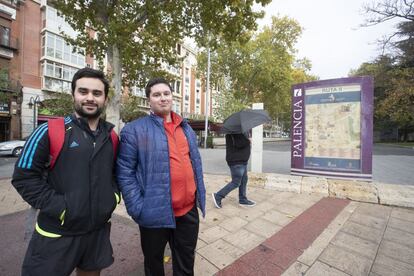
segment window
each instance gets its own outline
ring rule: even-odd
[[[46,61],[42,66],[44,79],[43,88],[48,90],[60,92],[71,92],[71,81],[75,72],[79,69],[58,63]]]
[[[55,66],[55,77],[58,78],[62,78],[62,66],[57,64]]]
[[[71,53],[71,46],[69,44],[65,43],[64,48],[64,55],[63,59],[67,61],[71,60],[70,59]]]
[[[71,63],[76,66],[83,67],[85,66],[85,56],[82,54],[77,52],[75,48],[64,41],[62,37],[51,33],[47,33],[46,35],[42,37],[42,52],[45,56],[61,60],[66,62]],[[46,48],[46,51],[43,49]]]
[[[51,76],[53,76],[54,72],[54,68],[53,64],[47,63],[46,66],[46,75]]]
[[[59,59],[63,59],[63,39],[59,37],[56,37],[55,44],[55,58]]]
[[[180,94],[181,92],[181,88],[180,90],[181,86],[181,82],[180,81],[176,81],[176,90],[175,90],[177,94]]]
[[[70,74],[71,76],[70,72],[70,69],[66,67],[63,67],[63,79],[71,79]]]
[[[10,46],[10,28],[8,28],[4,26],[0,26],[0,45],[6,46]]]
[[[42,56],[45,56],[45,51],[46,37],[44,36],[42,36],[42,44],[41,42],[42,48]]]

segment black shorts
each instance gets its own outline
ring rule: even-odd
[[[75,236],[64,236],[56,238],[52,238],[41,235],[35,229],[30,242],[24,260],[22,270],[22,276],[39,276],[43,275],[54,276],[63,276],[70,275],[73,270],[77,267],[83,270],[89,271],[100,270],[109,266],[114,262],[113,251],[110,241],[110,223],[107,223],[103,228],[83,235]]]

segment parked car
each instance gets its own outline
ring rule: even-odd
[[[10,140],[12,141],[1,142],[0,145],[0,156],[9,155],[15,156],[16,157],[20,155],[22,151],[23,147],[25,143],[25,140]]]

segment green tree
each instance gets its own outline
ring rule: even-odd
[[[375,61],[362,64],[357,70],[351,71],[351,75],[370,75],[374,76],[374,129],[385,129],[391,127],[398,127],[400,131],[402,139],[406,140],[408,132],[414,128],[413,115],[414,98],[413,91],[414,81],[412,77],[414,73],[414,1],[398,0],[382,0],[366,4],[364,8],[368,15],[364,26],[376,25],[392,19],[398,18],[400,22],[396,26],[395,31],[379,43],[383,44],[383,49],[387,48],[389,53],[378,57]]]
[[[217,93],[213,96],[216,103],[216,108],[213,109],[213,117],[215,121],[223,122],[221,121],[223,121],[229,116],[233,113],[240,111],[249,107],[248,103],[243,103],[241,100],[236,98],[235,95],[228,90],[221,90],[220,93]]]
[[[147,113],[143,112],[139,107],[139,106],[142,102],[143,99],[139,97],[131,95],[128,95],[128,97],[124,97],[122,100],[120,114],[121,118],[123,122],[130,122],[140,117],[147,115]]]
[[[220,82],[227,88],[226,94],[223,99],[231,101],[230,105],[235,102],[237,106],[248,106],[254,102],[263,102],[265,108],[273,118],[281,117],[281,114],[286,114],[287,118],[290,111],[290,90],[293,80],[292,70],[295,59],[295,50],[294,46],[301,33],[302,29],[296,21],[287,17],[272,17],[272,25],[264,27],[260,32],[253,35],[252,39],[246,43],[234,42],[230,44],[224,41],[219,43],[212,56],[212,73],[211,78],[213,83]],[[198,57],[200,68],[205,68],[206,64],[206,56],[205,52]]]
[[[407,21],[405,22],[401,22],[398,26],[398,30],[397,35],[398,33],[399,40],[395,42],[395,46],[397,54],[395,55],[398,60],[399,66],[407,68],[409,67],[414,68],[414,21]]]
[[[65,116],[70,114],[73,113],[73,99],[71,95],[72,94],[62,93],[51,93],[41,104],[39,110],[39,114],[57,116]]]
[[[7,89],[9,85],[9,81],[8,72],[7,68],[1,68],[0,71],[0,89]]]
[[[1,68],[0,71],[0,103],[7,103],[9,100],[9,95],[5,92],[8,90],[9,86],[9,76],[8,69],[6,68]]]
[[[395,65],[395,59],[389,56],[384,55],[377,58],[377,59],[371,62],[366,62],[361,64],[359,68],[355,70],[351,70],[349,74],[351,76],[373,76],[374,80],[374,129],[379,130],[385,129],[396,125],[391,121],[389,117],[385,117],[381,111],[380,113],[380,104],[386,97],[386,92],[392,90],[392,86],[390,81],[391,75]]]
[[[5,68],[1,68],[0,71],[0,103],[9,103],[11,99],[16,98],[19,96],[19,88],[15,82],[14,86],[9,78],[9,70],[11,70],[7,67]]]
[[[414,130],[414,81],[413,77],[414,73],[414,68],[404,68],[402,69],[396,69],[392,71],[390,78],[391,88],[386,91],[386,96],[378,105],[376,112],[379,116],[395,123],[401,131],[401,141],[407,141],[409,131]]]
[[[262,16],[264,12],[256,12],[251,9],[254,3],[263,5],[268,4],[271,0],[255,0],[237,1],[227,0],[213,1],[175,0],[169,1],[163,0],[151,1],[121,0],[53,0],[53,4],[79,34],[76,39],[68,39],[70,43],[86,49],[87,53],[95,56],[98,60],[102,61],[106,54],[112,73],[110,77],[113,90],[112,96],[108,106],[108,119],[117,126],[119,121],[119,109],[122,90],[122,78],[127,85],[146,82],[151,76],[159,75],[161,61],[172,65],[177,63],[175,47],[185,36],[194,38],[201,45],[206,43],[208,36],[210,45],[215,45],[215,37],[219,35],[228,41],[239,40],[246,40],[250,30],[256,28],[256,19]],[[90,36],[90,29],[97,31],[97,36]]]
[[[291,74],[292,76],[292,80],[293,84],[308,82],[318,80],[319,78],[318,76],[314,75],[311,74],[310,71],[312,67],[311,61],[310,60],[306,58],[301,58],[303,59],[298,59],[294,62]]]

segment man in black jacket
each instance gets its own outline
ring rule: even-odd
[[[221,202],[224,197],[234,189],[239,188],[239,205],[249,207],[253,207],[256,203],[246,198],[246,194],[248,177],[247,172],[247,166],[250,155],[251,147],[250,141],[247,137],[247,134],[227,134],[225,138],[226,138],[226,160],[230,169],[232,181],[216,193],[212,193],[213,202],[217,208],[221,208],[222,204]]]
[[[109,220],[120,198],[113,172],[115,153],[111,138],[112,125],[99,118],[107,102],[109,85],[102,72],[85,67],[75,74],[72,81],[72,94],[74,102],[74,114],[65,118],[64,143],[52,170],[49,166],[50,158],[51,135],[55,135],[56,129],[49,129],[47,123],[38,127],[29,138],[15,166],[12,183],[23,199],[35,208],[40,210],[32,237],[29,244],[22,267],[22,275],[69,275],[77,267],[77,275],[100,275],[100,270],[113,264],[112,248],[109,237],[110,233],[110,225]]]

